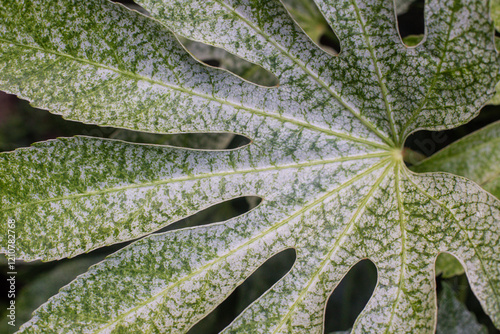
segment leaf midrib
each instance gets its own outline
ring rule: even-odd
[[[33,205],[37,205],[50,202],[55,202],[65,200],[69,200],[89,196],[99,195],[133,189],[152,187],[172,183],[204,179],[214,177],[222,177],[232,175],[255,173],[259,173],[269,171],[274,171],[288,169],[295,169],[319,165],[324,165],[332,163],[344,162],[390,156],[390,153],[386,152],[381,152],[377,153],[373,153],[357,156],[344,157],[335,159],[310,161],[309,162],[286,165],[278,165],[259,168],[255,168],[230,171],[215,173],[205,173],[193,176],[189,176],[143,183],[114,187],[103,190],[87,192],[41,200],[34,201],[8,207],[0,210],[2,212],[22,208]]]
[[[382,140],[390,147],[394,147],[394,144],[391,139],[386,136],[377,129],[375,125],[363,117],[360,112],[350,105],[335,91],[322,80],[319,76],[314,73],[299,59],[293,56],[289,53],[276,41],[270,36],[262,31],[249,20],[247,19],[230,6],[226,4],[221,0],[217,0],[218,3],[236,15],[251,28],[275,47],[283,54],[298,66],[311,78],[315,81],[333,97],[347,110],[367,128]]]
[[[282,327],[291,315],[292,311],[296,308],[315,280],[326,266],[334,253],[338,250],[341,245],[341,241],[343,241],[343,237],[347,234],[357,221],[364,211],[369,202],[373,197],[375,191],[383,180],[384,180],[392,167],[392,164],[389,164],[381,175],[377,179],[372,186],[367,194],[363,197],[354,213],[342,231],[336,236],[336,240],[334,244],[330,249],[318,267],[318,268],[310,278],[305,287],[303,288],[293,304],[289,307],[288,311],[273,331],[272,334],[276,334],[278,330]]]
[[[355,176],[304,207],[280,222],[275,224],[270,228],[258,234],[236,248],[230,250],[225,254],[216,258],[175,282],[156,294],[147,299],[116,318],[109,322],[105,326],[98,329],[95,333],[99,333],[123,319],[130,314],[153,301],[157,298],[167,293],[168,291],[184,282],[202,272],[216,263],[221,261],[236,253],[240,250],[261,239],[266,235],[276,230],[288,222],[318,205],[329,197],[359,180],[369,175],[375,171],[383,167],[392,159],[390,157],[383,160]]]
[[[396,196],[398,207],[399,219],[401,234],[401,261],[400,272],[398,280],[398,289],[396,298],[393,302],[389,321],[384,334],[390,333],[391,327],[394,320],[394,316],[396,312],[396,308],[398,305],[405,282],[404,278],[407,264],[407,254],[406,241],[407,237],[406,228],[406,224],[404,210],[404,204],[401,193],[401,181],[400,177],[402,167],[396,164],[395,169],[395,184]]]
[[[448,24],[448,29],[445,42],[438,65],[436,69],[436,72],[433,77],[430,85],[420,105],[413,111],[411,115],[402,127],[401,134],[405,135],[408,128],[415,120],[419,116],[423,109],[429,99],[431,93],[436,85],[438,81],[438,76],[442,74],[441,71],[443,63],[448,51],[448,46],[450,41],[451,33],[453,26],[453,21],[455,20],[455,16],[456,12],[452,10],[450,21]]]
[[[122,70],[106,65],[98,63],[85,59],[73,56],[69,54],[43,48],[38,46],[28,45],[14,41],[8,40],[0,37],[0,42],[17,46],[21,48],[26,48],[35,50],[61,57],[74,61],[86,64],[111,71],[125,77],[140,81],[144,81],[154,85],[158,85],[169,89],[178,91],[188,95],[196,96],[206,100],[213,101],[224,105],[228,105],[236,109],[243,110],[260,116],[272,118],[284,123],[290,123],[303,128],[322,133],[350,141],[362,143],[377,148],[390,149],[387,145],[375,142],[368,139],[356,137],[350,134],[342,133],[293,118],[285,117],[282,114],[272,113],[268,111],[252,108],[248,106],[231,102],[214,96],[198,92],[182,87],[156,80],[128,71]]]
[[[362,16],[356,0],[352,0],[351,2],[355,9],[356,14],[359,23],[362,29],[364,39],[368,48],[378,81],[385,107],[386,115],[388,119],[395,144],[399,144],[398,134],[395,127],[391,105],[388,100],[389,93],[387,87],[385,83],[378,63],[378,59],[375,54],[375,50],[374,49],[369,35],[366,30],[366,26]]]

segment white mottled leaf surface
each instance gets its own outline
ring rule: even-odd
[[[436,325],[435,259],[442,251],[454,255],[466,270],[472,289],[495,324],[500,326],[500,201],[463,177],[442,173],[414,174],[405,167],[401,153],[406,136],[418,129],[445,129],[469,121],[494,92],[499,62],[493,39],[494,28],[488,18],[487,0],[429,0],[426,5],[426,37],[417,47],[406,48],[398,33],[393,0],[316,0],[317,6],[340,40],[341,52],[337,57],[321,50],[293,21],[281,2],[274,0],[139,0],[155,20],[104,0],[0,1],[0,88],[70,119],[156,133],[193,132],[235,132],[246,136],[253,141],[241,149],[221,151],[191,150],[82,137],[54,140],[0,155],[0,225],[3,230],[9,216],[17,221],[19,256],[26,260],[53,260],[77,255],[102,246],[143,237],[88,270],[38,309],[20,331],[24,333],[147,333],[151,332],[182,333],[201,320],[266,260],[284,249],[295,248],[297,256],[292,270],[245,310],[222,332],[229,333],[322,333],[326,300],[351,267],[366,257],[378,267],[378,282],[372,297],[354,325],[352,333],[433,333]],[[263,87],[244,80],[227,71],[205,66],[191,57],[171,33],[218,47],[272,72],[280,85]],[[151,235],[154,231],[219,202],[242,196],[261,196],[262,203],[248,213],[217,224]],[[5,251],[6,241],[2,233],[0,243]]]

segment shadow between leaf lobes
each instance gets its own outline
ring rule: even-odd
[[[224,201],[211,206],[200,211],[195,214],[173,223],[153,233],[158,233],[185,228],[189,228],[194,227],[212,224],[213,223],[225,221],[243,214],[255,208],[262,202],[262,198],[255,196],[248,196],[244,197],[239,197]]]
[[[436,334],[460,333],[473,334],[493,334],[500,333],[493,324],[490,317],[485,313],[479,301],[472,290],[462,265],[456,257],[448,253],[440,253],[435,262],[436,281],[438,305],[437,323]]]
[[[377,280],[377,270],[374,264],[369,260],[362,260],[355,265],[351,269],[344,277],[334,290],[327,302],[325,314],[325,333],[329,333],[337,331],[346,331],[353,327],[355,321],[366,305],[371,297],[375,288]]]
[[[291,248],[282,251],[276,254],[265,262],[235,290],[216,308],[188,331],[188,334],[215,334],[220,332],[232,322],[239,314],[289,272],[296,260],[296,250]]]

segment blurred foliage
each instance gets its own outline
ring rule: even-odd
[[[458,260],[452,255],[445,253],[441,253],[437,258],[435,263],[436,269],[436,276],[442,275],[444,279],[464,274],[464,269]]]
[[[446,283],[443,283],[440,297],[439,306],[437,327],[436,334],[487,334],[488,332],[485,326],[478,323],[474,315],[456,298],[455,293],[450,285]]]
[[[208,65],[225,69],[248,81],[264,86],[270,87],[277,86],[279,82],[276,76],[259,66],[238,57],[222,49],[209,45],[187,39],[177,35],[178,39],[187,50],[198,60]]]
[[[315,3],[309,0],[283,0],[289,12],[295,20],[312,40],[326,51],[332,54],[338,54],[340,51],[340,44],[339,40],[315,4]]]
[[[423,40],[424,36],[425,35],[410,35],[403,38],[403,41],[406,46],[412,47],[417,45]]]

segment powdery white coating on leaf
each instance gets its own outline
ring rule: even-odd
[[[40,308],[20,332],[35,333],[50,331],[70,333],[95,332],[185,332],[213,309],[267,259],[286,248],[294,248],[298,257],[292,270],[237,317],[225,333],[322,333],[325,302],[342,278],[360,259],[369,258],[378,268],[378,282],[372,297],[355,323],[352,333],[434,333],[436,316],[434,261],[439,252],[451,253],[464,265],[472,288],[496,326],[500,325],[499,292],[500,202],[471,181],[445,174],[412,175],[397,155],[407,135],[419,128],[449,128],[472,118],[492,94],[499,66],[485,0],[428,1],[426,8],[426,38],[415,49],[404,46],[397,31],[394,1],[388,0],[316,0],[319,9],[340,39],[342,51],[337,57],[326,53],[309,40],[277,0],[140,0],[156,21],[102,0],[42,1],[0,1],[0,86],[71,119],[153,132],[212,131],[236,132],[252,138],[252,144],[235,151],[195,151],[86,138],[61,139],[0,155],[1,217],[14,217],[18,223],[19,249],[24,258],[48,260],[77,255],[97,247],[144,236],[183,217],[224,200],[247,195],[263,197],[262,203],[251,212],[218,224],[146,236],[94,266]],[[188,38],[215,45],[264,68],[279,78],[279,87],[259,87],[222,70],[206,67],[190,57],[167,28]]]
[[[172,148],[128,144],[120,142],[81,137],[62,139],[39,144],[32,148],[1,155],[2,188],[6,193],[0,197],[2,205],[0,213],[3,217],[15,216],[17,222],[18,248],[20,258],[31,260],[39,258],[50,260],[76,255],[102,246],[136,238],[151,232],[221,201],[247,195],[257,195],[273,201],[277,190],[289,185],[291,180],[297,180],[297,189],[292,188],[296,197],[314,180],[312,184],[319,189],[333,183],[344,182],[388,154],[381,152],[369,153],[363,145],[356,156],[327,158],[333,151],[309,161],[299,148],[290,155],[274,155],[266,162],[259,148],[253,147],[236,151],[188,151]],[[27,162],[31,165],[24,165],[30,176],[24,182],[18,179],[14,170],[19,164]],[[342,152],[356,152],[351,143],[341,144]],[[44,239],[38,239],[30,236],[48,233]],[[335,140],[326,142],[333,149]],[[1,237],[2,243],[6,248],[6,240]],[[317,148],[322,144],[315,140]]]
[[[442,129],[457,125],[471,119],[484,103],[481,94],[492,95],[491,79],[496,81],[498,60],[493,41],[494,31],[491,25],[484,22],[488,17],[487,1],[448,1],[432,0],[427,3],[425,12],[426,34],[424,41],[415,48],[404,48],[397,32],[395,16],[391,8],[392,0],[384,0],[385,5],[381,6],[379,1],[362,1],[346,0],[337,5],[337,1],[317,1],[319,6],[341,40],[343,51],[350,54],[343,59],[358,70],[367,73],[374,72],[378,80],[373,83],[373,91],[379,98],[377,116],[388,115],[389,121],[392,117],[395,136],[400,143],[411,132],[419,128]],[[356,83],[360,85],[359,91],[366,87],[366,80],[361,80]],[[485,74],[478,76],[471,66]],[[475,90],[479,85],[483,87],[478,95]],[[477,58],[480,49],[482,58]]]
[[[158,23],[126,9],[101,0],[94,0],[88,3],[54,2],[54,6],[66,12],[65,16],[56,15],[57,10],[37,1],[30,2],[31,6],[24,6],[25,2],[5,2],[0,5],[5,16],[2,25],[17,27],[0,36],[2,50],[0,88],[27,98],[36,106],[49,109],[71,119],[153,132],[222,131],[240,132],[261,141],[264,137],[255,136],[256,128],[269,121],[269,116],[280,122],[300,123],[302,127],[323,126],[315,129],[319,132],[335,133],[331,128],[337,128],[342,134],[357,133],[375,143],[380,143],[380,139],[354,119],[350,119],[340,111],[333,115],[326,104],[319,111],[305,86],[311,80],[302,73],[298,84],[303,88],[291,90],[282,81],[279,88],[258,87],[233,76],[229,73],[203,66],[189,56],[171,33]],[[52,19],[52,24],[40,25],[34,36],[29,21],[38,21],[41,14]],[[19,78],[29,78],[32,86],[19,85]],[[325,95],[324,101],[332,98],[321,89],[316,89],[315,95]],[[67,40],[66,47],[54,41],[55,36],[60,36],[57,40]],[[294,67],[287,66],[286,70],[295,72]],[[87,19],[74,22],[73,17]],[[315,54],[322,55],[322,51],[318,49]]]
[[[315,223],[305,227],[303,223],[324,210],[321,201],[311,207],[311,212],[304,212],[303,206],[297,205],[289,207],[285,210],[281,205],[290,195],[286,191],[293,191],[293,187],[288,187],[274,200],[266,200],[256,209],[250,212],[246,217],[240,216],[224,224],[152,236],[135,243],[133,247],[128,247],[104,262],[102,266],[97,266],[62,291],[66,303],[74,296],[79,298],[82,292],[95,290],[96,294],[82,299],[90,305],[105,303],[106,315],[102,309],[84,308],[97,314],[81,314],[82,319],[89,317],[102,319],[103,326],[123,326],[128,332],[147,331],[152,328],[150,323],[156,321],[162,322],[162,328],[168,328],[174,332],[183,332],[186,327],[195,323],[213,303],[220,300],[220,294],[227,295],[252,271],[275,253],[296,243],[293,236],[307,235],[305,228],[311,233],[316,229]],[[175,314],[160,317],[152,315],[161,310],[154,308],[143,317],[143,321],[130,323],[118,321],[108,322],[127,310],[127,316],[136,318],[145,311],[136,304],[140,301],[146,300],[145,307],[150,306],[150,302],[159,302],[158,298],[164,301]],[[119,295],[123,291],[134,291],[128,302],[112,298],[111,305],[96,291],[102,289],[101,278],[106,284],[108,289]],[[353,195],[359,199],[370,186],[358,180],[358,191],[352,188],[345,189],[338,197],[348,199]],[[77,327],[78,318],[71,324],[62,319],[60,323],[50,324],[56,328],[77,331],[86,327]],[[163,287],[151,284],[151,280],[162,278],[165,282]],[[312,189],[294,192],[294,196],[307,196]],[[339,193],[339,185],[329,188],[329,194]],[[196,299],[196,303],[186,303],[187,297]],[[328,244],[319,246],[324,250],[315,250],[323,253]],[[211,276],[210,282],[204,279],[209,272]],[[290,219],[290,213],[296,212],[296,216]],[[308,173],[310,179],[315,177],[312,173]],[[207,284],[212,285],[212,289],[207,289]],[[269,220],[270,216],[279,221]],[[117,274],[123,270],[128,273]],[[368,174],[369,179],[376,177]],[[160,289],[161,293],[153,294]],[[107,277],[102,276],[108,271]],[[84,283],[85,288],[79,286]]]
[[[416,176],[412,183],[416,191],[411,196],[420,206],[413,209],[420,214],[420,225],[432,217],[438,224],[419,230],[425,232],[425,238],[434,242],[440,251],[450,253],[457,257],[465,268],[472,289],[480,301],[484,309],[491,310],[490,316],[495,324],[500,316],[500,260],[498,256],[500,249],[500,227],[498,223],[500,219],[500,205],[495,197],[482,190],[474,183],[460,177],[454,177],[443,174],[431,174],[431,176]],[[464,192],[468,195],[467,199],[456,195]]]

